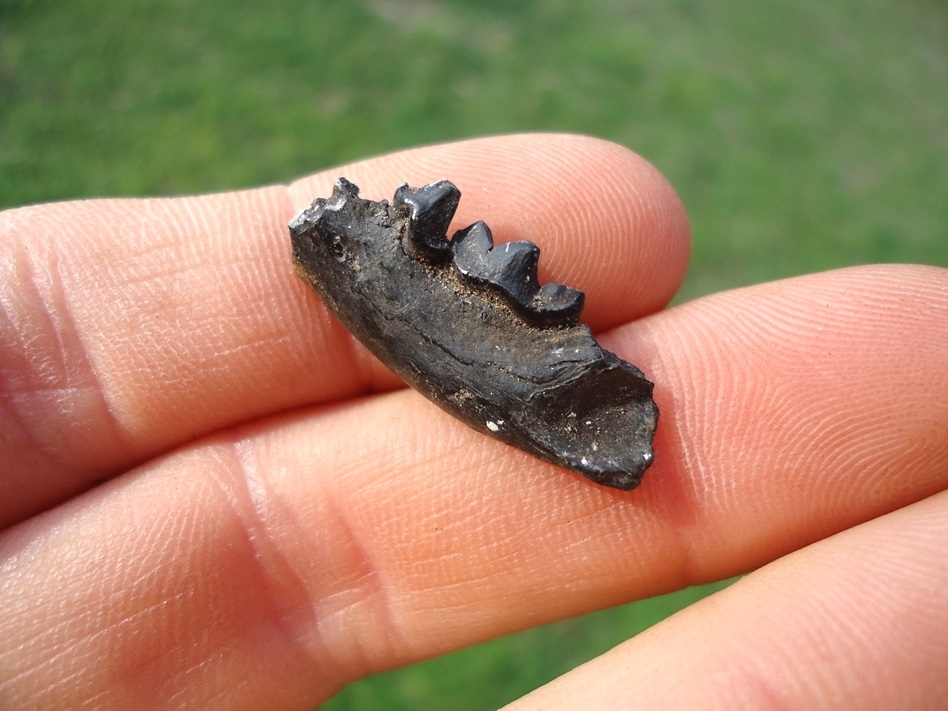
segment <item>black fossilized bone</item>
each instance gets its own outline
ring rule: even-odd
[[[652,441],[659,413],[651,396],[653,386],[637,368],[598,346],[588,327],[579,323],[584,293],[559,284],[539,285],[537,275],[539,248],[527,241],[494,246],[489,228],[481,221],[457,232],[449,242],[446,234],[461,194],[447,179],[416,189],[403,185],[396,191],[393,202],[362,200],[355,185],[340,177],[330,198],[316,200],[289,223],[296,270],[355,336],[413,388],[471,427],[609,487],[634,489],[653,460]]]

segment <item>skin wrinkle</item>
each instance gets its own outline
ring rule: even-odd
[[[103,432],[109,432],[115,446],[125,451],[127,443],[99,375],[88,354],[87,341],[78,325],[65,285],[64,273],[55,250],[45,253],[45,270],[38,269],[34,257],[21,240],[17,240],[14,250],[14,259],[21,267],[17,270],[24,276],[14,285],[19,293],[31,295],[30,318],[34,319],[39,315],[47,333],[55,341],[58,364],[53,367],[57,380],[79,381],[80,385],[71,385],[68,390],[83,392],[85,403],[77,402],[69,409],[75,416],[77,409],[80,421],[97,422],[98,437],[106,436]],[[81,474],[81,466],[58,455],[50,456],[57,448],[48,442],[37,440],[35,434],[43,429],[37,426],[33,417],[14,409],[14,416],[22,425],[26,419],[25,432],[35,444],[31,451],[44,453],[48,469],[56,467],[60,476],[64,471],[71,471],[86,483],[93,481],[103,473],[97,469]],[[48,381],[51,373],[33,373],[26,377],[32,382],[38,375],[41,381]],[[60,391],[63,386],[53,385],[52,391]]]
[[[380,649],[366,649],[363,634],[353,635],[348,644],[326,643],[326,649],[335,666],[343,672],[342,681],[347,682],[387,668],[380,660],[392,654],[392,650],[400,649],[403,654],[413,646],[405,634],[395,607],[397,596],[390,593],[390,586],[365,543],[345,514],[330,486],[324,483],[322,490],[327,493],[323,500],[326,514],[326,522],[332,521],[335,528],[349,544],[346,548],[350,565],[357,575],[347,574],[345,578],[357,581],[353,587],[336,593],[335,598],[349,599],[344,607],[328,614],[324,611],[317,617],[324,621],[335,620],[333,636],[339,635],[338,621],[344,621],[361,612],[364,618],[366,605],[373,611],[367,616],[383,627],[373,631],[377,640],[385,640]],[[319,623],[320,637],[326,641],[325,624]],[[331,598],[325,598],[320,606],[326,606]]]
[[[662,360],[661,354],[652,344],[650,330],[641,328],[649,318],[614,329],[598,338],[602,346],[622,358],[639,365],[650,379],[654,378],[656,385],[653,394],[660,413],[653,445],[656,452],[667,453],[653,464],[639,489],[623,497],[638,501],[644,495],[648,500],[643,509],[648,511],[655,507],[656,518],[672,522],[662,530],[669,535],[663,541],[675,554],[665,559],[680,561],[673,576],[663,571],[662,581],[667,590],[708,582],[701,574],[701,555],[693,532],[700,529],[702,522],[698,485],[702,479],[695,476],[678,476],[678,472],[690,472],[688,467],[666,471],[669,461],[687,461],[693,449],[687,446],[682,429],[677,420],[683,409],[671,400],[674,395],[663,383],[674,382],[675,378],[666,379],[651,375],[652,371],[661,372],[651,364]]]
[[[665,474],[663,490],[655,499],[661,511],[659,518],[665,520],[674,520],[676,525],[666,525],[661,527],[664,538],[661,544],[669,550],[665,557],[666,565],[656,588],[655,595],[713,581],[717,576],[707,574],[704,570],[700,531],[702,523],[696,489],[693,480],[686,476],[669,476]],[[668,561],[675,561],[674,571],[668,566]]]
[[[131,459],[131,446],[127,431],[116,416],[116,410],[108,392],[104,385],[102,376],[93,358],[91,358],[87,342],[79,327],[69,301],[64,296],[66,315],[70,330],[76,333],[79,342],[82,361],[92,380],[90,395],[98,400],[99,405],[96,409],[99,415],[95,420],[109,431],[111,440],[110,445],[119,452],[118,459]]]
[[[127,450],[127,441],[122,435],[122,428],[114,416],[114,411],[97,370],[89,356],[87,341],[83,335],[68,297],[66,283],[74,283],[66,278],[55,251],[43,251],[46,261],[42,270],[36,268],[36,258],[29,258],[30,250],[18,241],[13,250],[13,255],[22,254],[28,277],[24,282],[32,288],[25,288],[22,281],[18,291],[23,294],[32,292],[35,296],[36,309],[46,314],[46,332],[55,335],[58,347],[60,365],[58,369],[68,378],[78,369],[85,371],[93,383],[82,387],[88,399],[96,399],[100,401],[97,407],[91,403],[84,408],[93,407],[99,412],[96,416],[87,415],[86,419],[99,423],[99,428],[111,429],[111,437],[95,437],[93,441],[107,439],[116,450]],[[62,478],[66,471],[81,471],[82,462],[64,461],[59,457],[49,460],[49,455],[54,455],[58,447],[49,447],[34,439],[33,452],[46,451],[48,471],[56,470],[57,478]],[[82,476],[85,485],[106,472],[96,468]],[[71,338],[63,334],[71,334],[76,345],[71,349],[63,344]],[[29,426],[25,429],[32,434],[40,430],[36,426]],[[32,477],[34,481],[37,473],[34,463]],[[49,288],[40,287],[41,282]]]
[[[7,407],[4,408],[10,417],[3,417],[7,424],[3,429],[3,444],[13,449],[11,442],[15,439],[20,440],[20,448],[39,452],[43,451],[35,430],[27,425],[25,413],[16,405],[20,400],[18,391],[24,384],[14,382],[15,370],[3,366],[5,360],[0,362],[4,383],[4,389],[12,394],[6,399]],[[13,327],[17,311],[5,294],[1,294],[5,324],[2,333],[16,334],[19,338],[19,342],[16,346],[10,345],[10,350],[14,350],[18,347],[21,352],[26,352],[31,346],[30,342],[25,342],[26,334]],[[36,284],[32,278],[28,278],[24,281],[30,287],[36,301],[40,300]],[[30,388],[30,392],[56,391],[60,389],[57,385]],[[8,428],[10,424],[17,425],[18,437],[14,438]],[[14,273],[20,271],[15,263],[12,268]],[[15,258],[18,252],[14,252],[14,263],[21,261]]]
[[[275,533],[278,528],[273,519],[278,516],[285,521],[286,517],[279,514],[280,507],[276,505],[263,473],[257,469],[255,451],[239,438],[232,438],[221,452],[222,472],[208,471],[211,480],[241,525],[250,553],[246,560],[248,568],[258,571],[253,577],[267,603],[267,618],[271,627],[280,633],[293,657],[307,659],[303,667],[316,667],[315,650],[308,645],[306,631],[315,627],[315,613],[304,582],[283,553]],[[320,656],[325,656],[327,650],[320,650]]]
[[[318,649],[309,653],[315,656],[311,667],[323,669],[329,664],[334,679],[345,681],[382,668],[376,660],[392,653],[387,650],[369,650],[360,646],[354,650],[351,644],[332,644],[323,627],[331,620],[346,620],[357,614],[364,616],[366,604],[373,610],[368,616],[383,627],[374,632],[389,641],[385,646],[407,650],[411,645],[396,622],[392,596],[382,579],[379,569],[355,528],[344,514],[344,508],[336,504],[337,495],[325,479],[315,481],[323,484],[313,498],[320,502],[320,519],[325,527],[337,533],[327,538],[337,542],[341,536],[350,545],[342,544],[357,560],[346,563],[353,569],[344,575],[334,574],[338,578],[353,581],[347,589],[331,594],[308,594],[305,582],[297,576],[300,597],[305,596],[308,601],[302,614],[290,613],[288,635],[297,639],[297,645],[315,631],[318,642],[306,645]],[[274,526],[274,518],[281,507],[275,503],[275,495],[266,484],[266,477],[257,469],[252,452],[239,441],[234,444],[235,453],[248,480],[248,493],[253,498],[257,522],[248,529],[259,533],[250,533],[251,537],[263,534],[271,542],[268,546],[279,552],[280,546],[272,533],[263,533]],[[344,602],[344,606],[330,613],[326,608],[332,608],[334,602]],[[350,641],[355,642],[363,635],[351,635]],[[281,512],[281,519],[292,518]]]
[[[419,638],[419,615],[424,618],[430,614],[429,603],[425,602],[421,610],[415,609],[415,600],[420,603],[427,599],[435,589],[440,590],[441,584],[431,582],[433,575],[436,580],[442,580],[444,575],[458,576],[457,561],[470,560],[470,553],[445,549],[431,538],[428,528],[422,543],[416,544],[397,535],[387,547],[386,567],[397,565],[396,560],[404,560],[406,555],[418,555],[417,571],[406,574],[406,583],[400,587],[401,597],[408,600],[403,612],[397,616],[394,608],[388,615],[374,614],[362,616],[375,620],[385,630],[381,636],[386,647],[394,647],[393,653],[399,650],[403,657],[416,657],[420,654],[415,648],[424,641]],[[426,436],[431,425],[440,431],[442,421],[448,421],[447,416],[425,403],[424,408],[432,408],[431,416],[436,419],[434,423],[427,421],[423,431],[413,428],[403,453],[391,460],[385,459],[385,466],[403,472],[400,477],[413,478],[428,475],[430,471],[440,469],[434,463],[440,461],[457,464],[456,456],[464,459],[464,449],[470,445],[470,438],[475,435],[465,427],[449,426],[445,434],[452,433],[431,452],[429,444],[421,440],[416,448],[413,443],[417,438]],[[352,509],[359,517],[371,512],[373,518],[378,514],[377,507],[352,502],[353,495],[340,490],[322,498],[343,510]],[[354,519],[347,517],[345,521],[347,529],[345,541],[355,540],[360,548],[364,546],[359,530],[366,526],[373,527],[373,520],[364,520],[357,527]],[[378,670],[391,666],[378,661],[386,656],[372,649],[372,657],[364,665],[361,673]],[[356,463],[361,469],[374,459],[373,451],[365,451]],[[388,496],[384,489],[377,492],[362,490],[358,498],[371,500],[373,496]],[[335,490],[346,485],[347,477],[334,476],[331,485]],[[424,590],[414,590],[411,581],[417,576],[426,581]],[[420,403],[421,397],[409,392],[385,397],[408,398]],[[457,520],[452,521],[451,527],[462,526],[468,518],[462,513]],[[370,589],[362,598],[372,603],[376,598]],[[391,586],[386,586],[386,597],[395,599]],[[379,532],[369,528],[373,540],[379,538]],[[377,569],[376,556],[372,556],[373,561],[372,570]],[[342,646],[351,646],[351,634]],[[398,505],[407,506],[408,502],[399,500]],[[440,572],[431,571],[432,566],[439,568]],[[462,443],[459,451],[457,442],[458,438]],[[329,520],[335,520],[335,516],[330,513]],[[410,635],[403,630],[411,628]],[[378,606],[373,604],[371,609],[376,610]],[[453,502],[449,496],[446,503]],[[359,582],[366,580],[364,574]],[[471,562],[472,571],[476,566]]]
[[[696,410],[682,405],[697,400],[701,391],[696,371],[689,362],[664,358],[663,351],[668,346],[675,347],[675,343],[655,339],[651,324],[653,318],[640,320],[635,330],[637,361],[646,371],[646,376],[655,381],[654,397],[659,407],[660,414],[654,443],[655,451],[666,453],[662,460],[679,462],[680,470],[691,472],[690,481],[678,476],[664,485],[659,503],[663,512],[676,527],[691,526],[696,522],[697,502],[704,495],[712,495],[721,489],[713,472],[708,470],[697,449],[689,446],[686,433],[706,430],[717,418],[699,416]],[[624,353],[623,346],[628,327],[620,327],[603,339],[610,350],[618,350],[621,355],[632,356]],[[678,348],[690,348],[698,353],[702,352],[703,334],[688,331],[688,335],[697,340],[697,348],[685,345],[683,329],[672,330],[667,339],[675,339]],[[678,394],[665,383],[679,383]],[[655,473],[659,473],[664,465],[659,459],[654,466],[658,468]],[[669,480],[668,475],[662,475],[662,480]],[[649,367],[653,363],[659,367]]]

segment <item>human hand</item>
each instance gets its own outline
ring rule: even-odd
[[[2,497],[0,513],[0,706],[50,708],[311,708],[353,679],[542,623],[759,568],[757,572],[518,702],[515,708],[945,708],[948,696],[948,271],[929,267],[875,266],[819,274],[723,293],[664,311],[685,273],[690,242],[683,207],[657,171],[623,148],[590,139],[549,135],[494,138],[399,153],[322,173],[289,186],[182,199],[89,201],[36,206],[0,214],[0,333]],[[542,248],[541,277],[585,290],[587,321],[603,346],[638,365],[653,382],[661,413],[654,465],[632,493],[605,489],[467,429],[400,383],[344,331],[292,270],[286,223],[341,174],[356,182],[369,199],[389,198],[398,183],[450,178],[464,194],[454,226],[487,220],[499,242],[529,238]]]

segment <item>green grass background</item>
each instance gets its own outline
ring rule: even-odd
[[[501,132],[547,130],[582,132],[624,143],[654,162],[678,188],[690,212],[695,242],[692,268],[678,299],[811,271],[884,260],[948,265],[948,13],[943,0],[798,0],[788,3],[730,0],[571,1],[337,0],[206,3],[195,0],[0,0],[0,207],[86,196],[176,194],[231,189],[282,181],[348,160],[420,144]],[[617,643],[714,588],[700,588],[540,628],[351,685],[326,706],[330,709],[489,709],[510,700]]]

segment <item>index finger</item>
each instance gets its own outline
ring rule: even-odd
[[[316,196],[329,194],[333,180],[343,174],[360,185],[366,198],[389,198],[400,182],[420,184],[447,176],[464,192],[455,226],[485,219],[500,242],[530,238],[542,247],[541,278],[570,284],[587,292],[587,320],[595,327],[606,327],[659,309],[671,298],[683,277],[688,255],[688,226],[679,200],[658,172],[639,157],[615,144],[574,136],[533,135],[501,137],[407,151],[331,170],[286,187],[178,199],[85,201],[23,208],[0,214],[0,360],[4,393],[0,405],[1,457],[5,464],[0,524],[23,518],[165,450],[222,427],[305,404],[329,401],[396,386],[399,382],[360,347],[296,277],[289,258],[288,219]]]

